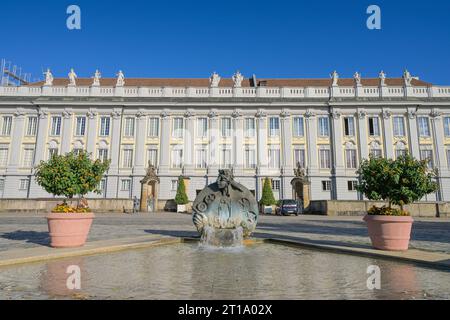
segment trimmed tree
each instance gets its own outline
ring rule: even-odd
[[[181,175],[178,180],[177,192],[175,198],[175,203],[178,205],[184,205],[190,202],[187,195],[185,186],[184,179]]]
[[[270,179],[267,176],[264,181],[262,192],[262,196],[260,202],[261,205],[268,206],[274,205],[277,203],[274,197],[273,193]]]
[[[64,206],[67,199],[73,199],[76,195],[78,199],[77,209],[79,207],[80,201],[89,192],[101,193],[99,186],[104,174],[109,168],[110,161],[91,160],[90,155],[84,151],[78,153],[70,152],[63,155],[54,155],[47,161],[41,161],[39,165],[35,168],[35,178],[37,183],[46,191],[56,196],[64,196]]]
[[[420,161],[415,159],[409,155],[398,157],[396,160],[372,157],[361,162],[360,167],[358,171],[360,182],[356,189],[363,193],[369,200],[383,200],[387,202],[388,206],[387,210],[375,208],[371,209],[373,214],[392,214],[405,215],[404,206],[419,200],[429,193],[435,192],[438,188],[437,184],[433,181],[436,172],[427,170],[427,160]],[[392,208],[392,204],[400,206],[400,212]]]

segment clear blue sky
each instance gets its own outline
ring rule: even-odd
[[[342,77],[351,77],[357,70],[367,77],[375,77],[382,68],[391,77],[401,76],[403,69],[407,67],[411,73],[433,83],[450,85],[450,0],[409,1],[403,0],[388,1],[342,0],[302,1],[275,0],[169,1],[138,0],[118,1],[112,0],[34,1],[22,0],[18,1],[2,1],[0,9],[2,28],[0,46],[0,56],[12,61],[37,77],[41,77],[41,70],[49,66],[57,77],[66,77],[70,67],[74,67],[79,77],[90,77],[98,67],[105,77],[112,77],[121,68],[127,77],[208,77],[214,70],[226,78],[238,69],[247,77],[254,73],[259,77],[327,77],[335,68]],[[66,9],[71,4],[79,5],[82,13],[82,29],[70,31],[66,27]],[[382,30],[368,30],[366,8],[374,3],[381,7]]]

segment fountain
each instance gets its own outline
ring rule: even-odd
[[[235,181],[231,170],[219,170],[219,174],[216,182],[209,185],[200,192],[193,203],[193,221],[198,231],[201,235],[202,243],[213,246],[225,247],[242,245],[243,239],[249,237],[256,227],[258,215],[258,207],[256,199],[248,189]]]

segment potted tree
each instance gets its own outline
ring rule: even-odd
[[[262,196],[260,202],[261,210],[263,213],[272,214],[273,210],[273,206],[277,203],[274,197],[270,180],[267,176],[264,180],[264,182],[262,192]]]
[[[58,204],[47,216],[48,226],[51,239],[51,246],[59,248],[66,247],[77,247],[85,244],[94,216],[90,209],[84,196],[90,192],[100,193],[99,186],[101,180],[104,174],[109,168],[109,161],[91,160],[89,154],[85,152],[76,153],[72,152],[63,155],[54,155],[47,161],[42,161],[35,169],[35,178],[38,184],[46,191],[56,196],[64,196],[63,204]],[[77,197],[76,206],[71,206],[75,195]]]
[[[177,212],[187,212],[186,206],[189,202],[188,195],[187,197],[184,179],[181,175],[178,180],[177,192],[175,198],[175,202],[177,205]]]
[[[435,173],[427,171],[427,162],[417,160],[408,155],[397,158],[397,160],[370,157],[370,159],[363,160],[358,171],[360,182],[356,189],[365,195],[369,200],[382,200],[386,202],[387,206],[378,207],[374,206],[369,209],[368,213],[364,218],[368,227],[368,231],[373,247],[379,249],[384,250],[403,251],[408,249],[413,220],[408,211],[405,210],[404,206],[419,200],[423,198],[424,196],[437,190],[437,185],[433,180]]]

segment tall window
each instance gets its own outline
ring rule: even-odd
[[[26,148],[24,149],[23,158],[23,167],[30,168],[28,167],[32,167],[33,163],[34,152],[34,148]]]
[[[108,160],[108,149],[104,148],[100,148],[102,149],[98,149],[98,159],[104,162],[104,161]]]
[[[271,168],[275,169],[280,168],[280,151],[279,147],[275,146],[270,146],[269,149],[269,168]]]
[[[57,116],[55,116],[51,118],[51,133],[49,133],[53,136],[59,136],[61,133],[61,117]]]
[[[123,152],[123,168],[132,168],[133,164],[133,150],[131,149],[124,149]]]
[[[82,116],[78,116],[80,117],[76,117],[76,126],[75,135],[78,136],[83,136],[85,135],[86,127],[86,117]]]
[[[252,169],[256,168],[256,151],[253,147],[249,146],[246,146],[245,151],[245,168],[248,169]]]
[[[52,147],[48,149],[48,159],[51,159],[54,155],[58,155],[58,148],[56,147]]]
[[[304,124],[303,117],[294,117],[293,120],[293,136],[296,137],[303,137],[304,135]]]
[[[320,149],[319,152],[320,168],[323,169],[330,169],[331,167],[331,153],[329,149]]]
[[[329,127],[329,118],[327,117],[320,117],[318,118],[319,130],[319,136],[325,137],[330,135]]]
[[[102,179],[101,180],[99,185],[99,189],[102,195],[104,195],[106,192],[106,179],[104,178]]]
[[[148,119],[148,137],[158,137],[159,133],[159,118],[153,117],[152,117]]]
[[[352,117],[344,117],[344,132],[346,136],[354,136],[355,134],[354,118]]]
[[[446,137],[450,137],[450,117],[444,117],[444,133]]]
[[[135,119],[132,117],[127,117],[125,118],[124,129],[124,136],[127,137],[132,137],[134,136],[135,126]]]
[[[184,124],[183,118],[179,117],[175,118],[173,118],[173,122],[172,135],[174,138],[183,138]]]
[[[424,137],[429,137],[430,135],[430,129],[429,124],[428,117],[419,117],[417,118],[419,130],[419,136]]]
[[[394,116],[393,119],[393,128],[394,136],[399,137],[404,137],[405,135],[405,130],[404,117],[398,116]]]
[[[374,158],[382,158],[382,150],[379,148],[371,148],[370,151],[370,156],[372,156]]]
[[[158,153],[157,146],[150,146],[150,147],[148,150],[148,162],[150,162],[150,164],[156,167],[158,164]]]
[[[178,168],[178,169],[182,168],[183,158],[183,150],[178,148],[173,148],[172,151],[172,168]]]
[[[322,191],[331,191],[331,181],[327,180],[323,181],[321,181],[322,183]]]
[[[245,137],[254,137],[255,135],[256,130],[255,123],[255,119],[253,118],[245,118]]]
[[[20,179],[19,190],[25,191],[23,190],[28,190],[29,186],[29,184],[30,180],[28,179]]]
[[[10,116],[3,116],[2,121],[1,135],[4,136],[9,136],[11,133],[12,121],[12,117]]]
[[[100,136],[109,136],[110,132],[110,118],[108,117],[101,117],[100,120]]]
[[[28,117],[27,129],[26,134],[28,136],[35,136],[37,131],[37,117]]]
[[[270,117],[269,120],[269,136],[274,137],[279,136],[280,134],[280,122],[278,117]]]
[[[379,122],[379,118],[377,117],[369,117],[368,122],[369,120],[369,135],[372,136],[378,136],[380,135]]]
[[[222,168],[231,168],[232,166],[232,153],[231,146],[229,145],[223,145],[221,146],[220,155],[220,164]]]
[[[447,149],[447,153],[446,151],[447,155],[447,161],[448,167],[450,170],[450,149]]]
[[[200,145],[202,146],[198,146],[196,150],[196,167],[200,169],[205,169],[207,166],[207,149],[206,145]]]
[[[432,169],[434,165],[433,164],[433,154],[432,150],[422,149],[424,150],[420,150],[420,156],[421,160],[426,160],[427,162],[427,167],[430,169]]]
[[[346,158],[346,167],[349,169],[356,169],[357,167],[357,154],[355,149],[347,149],[345,150]]]
[[[0,167],[6,167],[8,163],[8,148],[4,147],[1,147],[0,150]]]
[[[222,137],[230,137],[231,135],[231,118],[222,118],[221,121],[221,131]]]
[[[203,138],[207,137],[208,129],[208,119],[206,118],[198,118],[197,121],[197,137],[202,138]]]
[[[271,186],[273,191],[278,192],[280,191],[280,180],[276,179],[272,179],[271,182]]]
[[[294,166],[297,166],[297,164],[301,164],[299,165],[304,168],[306,167],[305,154],[305,149],[299,148],[295,148],[294,151]]]
[[[131,179],[122,179],[121,182],[121,191],[130,191],[131,189]]]

